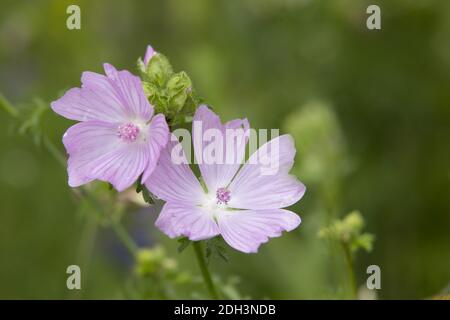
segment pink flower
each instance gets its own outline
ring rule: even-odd
[[[112,65],[104,64],[104,68],[106,76],[91,72],[84,72],[81,77],[82,87],[70,89],[59,99],[51,104],[52,109],[57,113],[69,119],[81,121],[68,129],[63,137],[63,142],[69,155],[68,166],[69,186],[76,187],[96,179],[110,182],[117,190],[121,191],[132,185],[143,172],[143,182],[154,171],[161,150],[167,143],[169,131],[165,118],[161,113],[153,117],[154,111],[143,91],[140,79],[127,71],[117,71]]]
[[[241,166],[247,141],[245,135],[249,127],[247,120],[234,120],[222,125],[219,117],[205,106],[200,106],[195,113],[193,126],[194,150],[201,174],[207,190],[204,190],[184,158],[182,164],[175,164],[171,157],[172,150],[179,142],[169,142],[162,152],[157,168],[146,182],[147,189],[166,202],[156,222],[156,226],[170,237],[185,236],[194,241],[208,239],[220,234],[231,247],[246,253],[257,252],[259,245],[266,242],[272,237],[279,237],[283,231],[291,231],[301,223],[298,215],[282,208],[292,205],[302,198],[306,187],[290,174],[296,152],[293,140],[288,134],[273,139],[262,146]],[[204,161],[200,164],[199,159],[206,160],[199,148],[205,150],[208,144],[195,138],[202,137],[199,127],[195,126],[195,121],[202,121],[202,131],[214,129],[224,132],[227,128],[241,128],[240,138],[233,152],[238,155],[234,164],[208,164]],[[257,157],[264,158],[270,150],[274,150],[278,142],[279,171],[272,175],[264,175]],[[225,153],[231,151],[224,149]]]

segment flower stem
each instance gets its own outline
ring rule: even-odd
[[[123,225],[117,222],[112,222],[111,226],[124,245],[132,256],[134,258],[136,258],[138,253],[139,248],[123,226]]]
[[[14,108],[8,100],[0,93],[0,107],[11,116],[14,118],[18,118],[19,114],[16,108]]]
[[[194,249],[199,266],[205,283],[207,287],[210,294],[211,298],[215,300],[219,299],[219,297],[212,280],[211,276],[207,267],[205,259],[202,250],[202,245],[200,241],[194,241],[193,244]]]
[[[127,232],[121,223],[111,218],[111,224],[112,228],[116,234],[123,243],[133,257],[136,258],[138,250],[138,247],[134,241]],[[43,136],[43,144],[45,148],[55,159],[62,167],[66,167],[66,159],[65,157],[47,136]],[[19,118],[19,113],[7,99],[0,93],[0,108],[5,110],[11,117],[15,118]],[[80,188],[81,195],[91,204],[93,208],[101,213],[104,212],[102,208],[88,190],[84,188]]]
[[[347,266],[348,277],[350,286],[352,291],[352,299],[357,299],[357,285],[354,267],[353,264],[353,257],[349,247],[346,244],[342,243],[342,246],[344,253]]]
[[[132,257],[136,259],[139,248],[123,226],[118,220],[111,218],[109,220],[112,229],[132,256]],[[103,216],[110,216],[103,211],[102,207],[96,198],[85,188],[82,187],[79,189],[82,196],[87,200],[88,200],[92,207]]]
[[[110,218],[111,226],[113,230],[129,252],[133,258],[136,258],[139,249],[138,247],[120,222]],[[66,164],[65,157],[60,153],[58,149],[48,137],[44,137],[43,141],[45,148],[64,168]],[[81,187],[79,190],[82,196],[90,203],[94,210],[95,210],[102,214],[102,216],[108,216],[108,214],[104,213],[101,205],[99,204],[97,199],[92,195],[88,189]]]

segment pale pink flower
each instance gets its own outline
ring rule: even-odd
[[[106,76],[91,72],[84,72],[81,77],[82,87],[69,89],[61,98],[51,104],[53,111],[69,119],[81,121],[68,129],[62,139],[69,157],[68,166],[69,186],[76,187],[96,179],[109,182],[118,190],[121,191],[132,185],[142,173],[144,181],[154,170],[161,150],[167,143],[169,131],[164,115],[160,114],[154,116],[154,109],[149,103],[143,91],[140,79],[125,70],[117,71],[111,64],[103,64]]]
[[[293,140],[288,134],[273,139],[262,146],[241,167],[241,162],[247,142],[245,138],[236,144],[236,164],[199,164],[199,168],[207,190],[203,188],[187,163],[175,164],[171,157],[172,150],[179,142],[169,142],[161,154],[157,168],[146,182],[147,188],[155,195],[166,202],[156,222],[156,226],[171,238],[185,236],[194,241],[208,239],[220,234],[231,247],[246,253],[256,252],[260,244],[267,242],[272,237],[279,237],[283,231],[291,231],[301,223],[298,215],[282,208],[292,205],[302,198],[306,187],[289,173],[296,153]],[[228,128],[243,128],[242,133],[244,136],[249,126],[247,120],[234,120],[222,125],[219,117],[205,106],[201,106],[196,111],[194,121],[202,121],[202,130],[217,129],[223,132]],[[278,152],[279,170],[273,175],[263,175],[260,162],[254,160],[258,157],[264,158],[277,142],[279,146]],[[195,148],[200,148],[194,141],[194,151],[198,162],[200,154]],[[199,137],[197,130],[193,124],[193,135]],[[204,148],[209,144],[201,141]]]

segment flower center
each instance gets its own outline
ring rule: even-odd
[[[231,192],[225,188],[219,188],[216,192],[217,205],[218,204],[228,204],[231,198]]]
[[[125,142],[133,142],[138,138],[140,131],[139,127],[130,122],[130,123],[123,124],[119,126],[117,132],[117,136]]]

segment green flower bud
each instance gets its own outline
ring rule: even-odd
[[[166,57],[160,53],[156,53],[149,62],[145,70],[144,80],[147,82],[150,82],[160,87],[164,87],[167,82],[173,74],[173,70],[171,65]]]
[[[364,220],[359,211],[353,211],[340,220],[336,220],[329,226],[320,229],[318,236],[321,238],[334,240],[339,242],[350,248],[351,251],[354,252],[361,248],[368,252],[372,250],[373,242],[375,238],[372,234],[366,233],[362,233],[364,226]]]
[[[179,72],[171,77],[168,81],[166,87],[169,100],[169,111],[174,113],[178,113],[183,107],[185,103],[188,96],[192,90],[192,83],[188,75],[184,72]]]
[[[350,231],[352,233],[356,234],[360,232],[364,226],[364,222],[362,217],[359,211],[354,211],[350,213],[345,217],[344,224],[346,225],[346,229]]]
[[[152,249],[140,249],[137,255],[137,260],[136,271],[139,275],[143,276],[155,273],[161,266],[165,259],[165,252],[163,248],[159,246]]]

